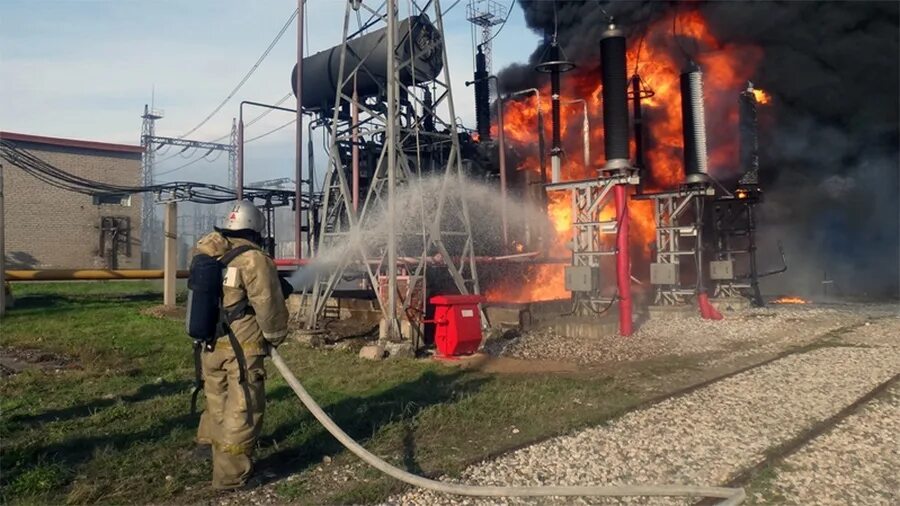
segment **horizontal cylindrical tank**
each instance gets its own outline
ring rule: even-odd
[[[614,25],[610,25],[602,35],[600,41],[602,73],[602,88],[605,156],[607,168],[618,168],[630,165],[629,160],[629,125],[627,95],[626,54],[626,40],[623,32]]]
[[[691,64],[680,76],[680,83],[682,103],[682,118],[684,151],[685,183],[703,183],[709,181],[707,159],[707,141],[705,123],[704,103],[702,81],[702,73],[696,65]]]
[[[430,81],[439,75],[443,67],[443,38],[425,15],[411,16],[398,24],[396,53],[398,66],[411,59],[414,64],[401,67],[399,71],[401,82],[406,85]],[[358,65],[356,80],[357,92],[360,100],[380,94],[386,85],[386,74],[388,53],[386,27],[374,32],[351,39],[348,43],[344,67],[345,80]],[[309,110],[317,110],[333,107],[338,86],[342,45],[338,45],[303,59],[304,73],[302,107]],[[349,96],[353,90],[353,80],[351,79],[343,86],[343,92]],[[292,90],[296,96],[296,64],[291,75]]]

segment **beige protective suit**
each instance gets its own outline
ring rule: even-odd
[[[231,328],[246,359],[245,385],[239,383],[240,372],[239,361],[227,335],[218,338],[213,350],[202,352],[202,366],[206,407],[201,417],[197,440],[201,444],[211,444],[213,452],[213,488],[228,489],[242,487],[252,472],[251,456],[262,426],[265,403],[265,379],[264,358],[267,353],[267,347],[281,345],[287,333],[288,313],[274,262],[252,242],[238,238],[227,238],[216,231],[203,237],[197,244],[196,251],[218,258],[233,248],[243,245],[253,245],[254,249],[241,253],[228,264],[223,285],[223,305],[227,310],[244,301],[249,301],[247,314],[231,323]]]

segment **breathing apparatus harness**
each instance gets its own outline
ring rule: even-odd
[[[239,383],[245,395],[249,394],[246,379],[246,357],[231,327],[232,323],[254,312],[248,298],[226,309],[223,303],[223,285],[225,281],[224,273],[231,261],[247,251],[259,249],[250,245],[241,245],[230,250],[217,259],[207,254],[197,254],[192,260],[189,272],[186,326],[188,335],[193,339],[193,350],[195,374],[195,383],[191,398],[191,415],[195,414],[198,396],[204,385],[201,358],[202,351],[214,351],[218,339],[227,335],[239,366]]]

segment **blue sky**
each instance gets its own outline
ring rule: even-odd
[[[224,98],[264,50],[297,5],[291,0],[3,0],[0,4],[0,130],[112,142],[139,144],[142,111],[153,95],[155,107],[164,111],[164,118],[157,123],[157,135],[179,136],[197,124]],[[210,140],[228,133],[240,99],[274,102],[290,91],[290,70],[296,57],[296,24],[292,26],[237,96],[191,138]],[[462,85],[472,74],[471,26],[465,19],[466,0],[461,0],[444,18],[457,113],[471,127],[474,115],[471,89]],[[246,147],[247,180],[291,176],[293,162],[293,128],[289,127]],[[342,0],[309,0],[307,8],[310,54],[340,43],[344,4]],[[521,9],[516,5],[503,32],[494,42],[494,71],[512,62],[526,59],[540,38],[525,27]],[[201,161],[160,179],[216,181],[226,168],[224,157],[214,162]],[[248,129],[247,138],[272,129],[290,119],[285,113],[271,114]],[[192,159],[176,157],[161,164],[159,172],[170,170]],[[453,0],[441,0],[444,10],[453,5]],[[293,97],[284,105],[293,106]]]

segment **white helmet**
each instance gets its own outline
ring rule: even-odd
[[[261,211],[249,201],[244,200],[242,201],[237,201],[225,218],[222,228],[224,230],[236,231],[249,229],[261,234],[264,230],[265,226],[265,217]]]

